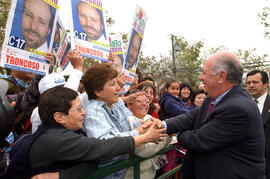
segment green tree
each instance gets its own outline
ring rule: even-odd
[[[97,63],[99,62],[92,58],[84,58],[84,60],[83,63],[84,61],[83,66],[83,72],[85,72],[88,68]]]
[[[220,51],[228,51],[229,49],[223,46],[219,46],[221,47],[214,47],[210,48],[203,52],[203,55],[202,55],[204,59],[206,59],[210,56]]]
[[[205,59],[201,58],[200,55],[202,53],[202,49],[204,44],[203,41],[198,41],[193,44],[191,44],[183,37],[176,37],[176,39],[175,44],[176,44],[180,47],[180,51],[176,54],[176,77],[182,82],[187,82],[193,87],[197,87],[199,82],[198,78],[201,72],[201,67]]]
[[[172,70],[172,61],[170,57],[164,56],[160,56],[159,58],[153,57],[155,56],[149,57],[143,57],[142,51],[140,55],[140,60],[138,65],[138,69],[144,74],[150,72],[153,74],[154,78],[158,83],[158,84],[163,85],[166,81],[169,78],[173,76]]]
[[[176,37],[174,44],[178,45],[180,49],[180,52],[175,52],[176,70],[176,78],[181,82],[187,82],[194,87],[198,85],[199,82],[198,79],[201,70],[201,66],[204,61],[204,59],[200,57],[200,54],[203,46],[203,42],[199,41],[193,44],[189,44],[187,40],[184,39],[184,37]],[[168,78],[173,78],[173,74],[172,55],[167,56],[153,57],[155,56],[149,57],[143,57],[143,53],[140,54],[140,59],[138,67],[144,75],[150,71],[154,76],[155,80],[161,85],[165,83]]]
[[[262,10],[263,11],[258,14],[258,15],[260,18],[260,22],[265,28],[264,32],[264,36],[266,39],[270,39],[270,8],[269,6],[265,6]]]
[[[6,27],[6,23],[7,19],[10,6],[10,0],[0,0],[0,46],[1,48],[4,41],[5,31]],[[0,74],[5,74],[7,73],[6,69],[5,69],[2,67],[0,67]],[[2,50],[0,47],[0,51]]]
[[[268,71],[270,66],[269,67],[269,63],[270,61],[268,61],[265,59],[269,56],[266,54],[261,55],[263,56],[256,55],[256,48],[249,50],[243,50],[239,49],[236,53],[237,55],[242,61],[244,69],[244,72],[248,72],[255,69],[266,71]]]
[[[256,50],[256,48],[249,50],[243,50],[239,49],[236,53],[236,55],[241,59],[244,69],[243,82],[245,85],[246,74],[251,71],[256,69],[264,71],[269,72],[270,68],[270,61],[268,61],[265,59],[269,56],[266,54],[261,55],[257,55]]]
[[[8,15],[10,4],[10,0],[0,0],[0,45],[1,47],[4,40],[5,33],[6,23]]]
[[[265,28],[264,31],[264,37],[269,40],[270,40],[270,6],[268,2],[268,5],[263,8],[262,11],[263,12],[259,12],[260,22]],[[269,72],[269,61],[267,62],[265,58],[268,56],[264,55],[258,60],[262,60],[261,62],[255,61],[256,62],[255,65],[251,66],[253,65],[250,63],[249,64],[246,62],[247,64],[245,65],[249,67],[248,68],[252,67],[255,68],[262,68],[264,70]],[[254,50],[255,52],[255,49]]]

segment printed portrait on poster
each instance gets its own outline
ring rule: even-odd
[[[115,33],[117,34],[110,34],[109,39],[110,45],[110,49],[113,56],[114,62],[113,60],[113,65],[116,69],[119,75],[122,71],[122,70],[124,62],[124,57],[123,44],[122,35],[119,33]]]
[[[126,57],[125,65],[125,69],[131,69],[135,71],[136,71],[136,67],[138,62],[138,58],[141,46],[142,39],[139,35],[134,29],[132,32],[131,39],[129,45],[129,46]]]
[[[82,0],[73,0],[72,3],[73,18],[74,32],[75,37],[82,40],[91,41],[97,41],[102,42],[106,44],[107,42],[106,29],[103,15],[103,11],[99,8],[97,8],[98,6],[95,7],[90,3],[86,1]]]
[[[15,12],[11,29],[9,41],[9,45],[13,47],[19,48],[31,52],[35,50],[39,52],[46,53],[48,50],[54,21],[56,9],[51,6],[43,0],[18,0],[16,6]]]
[[[46,53],[51,49],[54,36],[54,32],[55,17],[57,16],[59,7],[58,4],[58,0],[12,0],[11,3],[5,31],[5,37],[1,53],[1,66],[5,68],[33,73],[41,75],[45,75],[48,71],[49,67],[49,62],[45,58]]]
[[[82,56],[89,58],[94,58],[100,62],[109,61],[110,46],[108,37],[107,33],[105,16],[104,15],[105,11],[100,0],[91,1],[93,0],[71,0],[71,10],[72,14],[71,19],[72,23],[71,28],[71,39],[72,49],[76,49],[80,52]]]

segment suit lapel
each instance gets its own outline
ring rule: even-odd
[[[267,96],[263,107],[262,116],[262,120],[264,126],[269,119],[270,117],[270,97],[267,93]]]

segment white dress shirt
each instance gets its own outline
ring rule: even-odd
[[[258,98],[257,99],[258,102],[257,103],[258,109],[259,107],[260,114],[262,114],[263,107],[266,99],[267,93],[267,92]]]

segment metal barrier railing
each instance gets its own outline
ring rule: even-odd
[[[134,179],[140,179],[140,163],[148,159],[153,157],[153,156],[148,158],[142,158],[134,156],[126,160],[104,167],[97,169],[98,170],[84,179],[97,179],[103,177],[120,170],[126,168],[131,167],[129,166],[134,166]],[[174,174],[178,171],[180,170],[181,166],[177,166],[168,172],[157,178],[160,179],[164,179]],[[174,149],[178,147],[177,145],[169,145],[163,149],[155,155],[154,156],[161,154],[165,153],[170,150]]]

